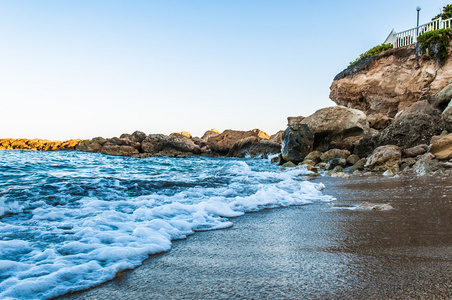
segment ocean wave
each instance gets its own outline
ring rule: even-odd
[[[182,239],[198,231],[221,229],[233,226],[231,218],[265,208],[307,204],[316,201],[330,201],[334,198],[322,194],[323,185],[302,180],[301,176],[308,171],[302,168],[279,172],[278,167],[262,159],[190,158],[184,159],[162,158],[135,159],[77,152],[39,153],[2,151],[0,155],[0,234],[0,299],[38,299],[54,297],[68,292],[87,288],[113,278],[118,271],[137,267],[150,255],[170,250],[172,240]]]

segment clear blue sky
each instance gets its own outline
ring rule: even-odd
[[[139,130],[149,133],[168,133],[186,130],[199,137],[209,128],[247,130],[259,128],[271,134],[285,128],[287,116],[306,116],[321,108],[334,105],[329,98],[329,88],[333,78],[361,53],[383,42],[391,30],[401,31],[416,26],[416,6],[421,6],[421,23],[428,22],[448,1],[424,0],[337,1],[197,0],[126,1],[104,0],[40,1],[0,0],[0,98],[1,104],[0,137],[61,139],[117,136]]]

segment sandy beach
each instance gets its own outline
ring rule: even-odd
[[[451,299],[452,293],[452,179],[448,177],[410,177],[390,178],[376,177],[354,177],[350,179],[326,178],[314,179],[325,184],[324,193],[336,197],[337,201],[285,208],[264,210],[233,219],[234,225],[231,229],[195,233],[185,240],[176,241],[171,251],[150,257],[137,269],[121,273],[113,280],[95,288],[63,296],[57,299],[365,299]],[[369,211],[349,210],[366,201],[378,204],[391,204],[395,209],[387,211]]]

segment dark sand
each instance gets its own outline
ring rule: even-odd
[[[172,250],[164,254],[153,256],[137,269],[120,274],[116,279],[89,290],[65,296],[60,299],[366,299],[452,299],[452,177],[412,177],[390,178],[376,177],[370,178],[356,177],[351,179],[320,178],[315,180],[326,183],[324,193],[335,196],[338,200],[330,203],[318,203],[304,206],[266,210],[234,219],[234,227],[230,229],[197,233],[185,240],[175,242]],[[355,206],[365,201],[391,204],[396,209],[388,211],[360,211],[337,208]]]

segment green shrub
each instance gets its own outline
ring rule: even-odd
[[[447,29],[442,29],[430,31],[423,34],[418,37],[418,41],[420,44],[422,54],[425,54],[427,57],[434,58],[443,66],[448,56],[448,50],[450,43],[450,37],[452,36],[452,32],[450,28],[445,28]]]
[[[384,44],[374,47],[362,54],[354,61],[349,64],[349,66],[352,66],[356,64],[365,58],[370,57],[383,52],[389,49],[391,49],[393,48],[393,44],[389,43],[388,44]]]
[[[433,20],[437,19],[441,17],[444,20],[451,18],[452,18],[452,4],[450,4],[443,7],[442,13],[439,14],[435,16],[432,20]]]

